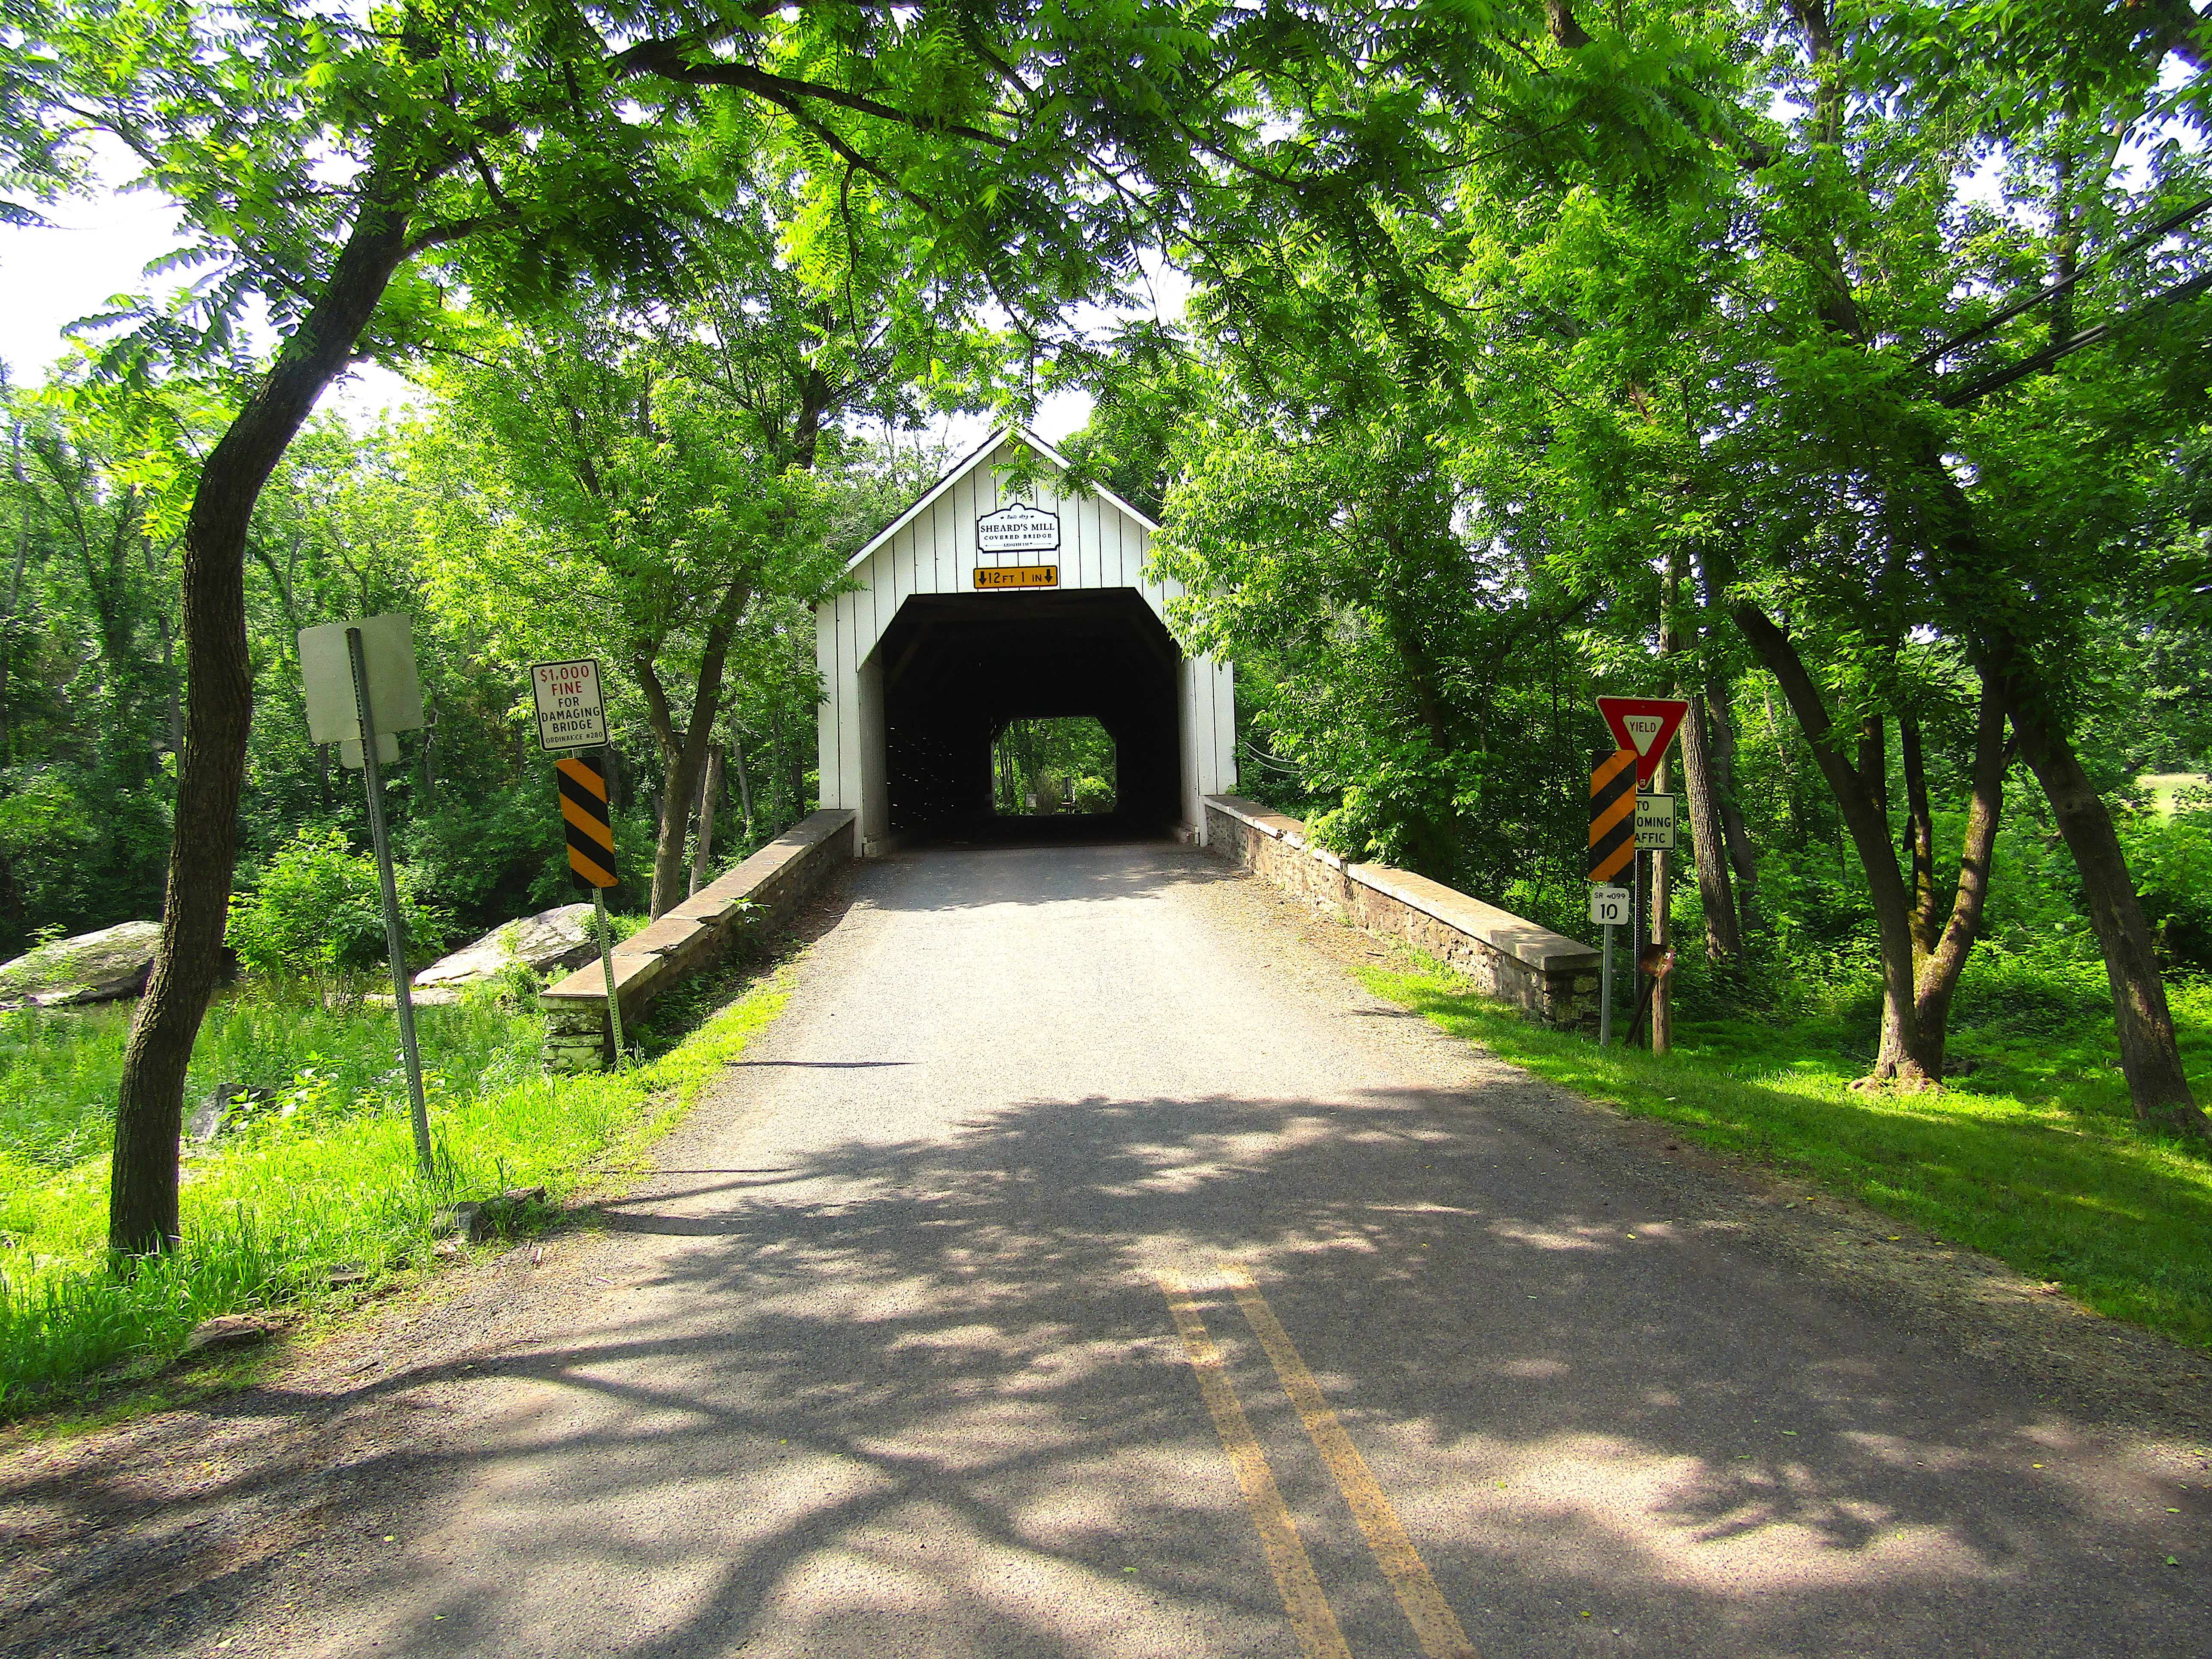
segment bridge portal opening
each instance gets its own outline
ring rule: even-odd
[[[994,810],[1000,817],[1112,813],[1115,804],[1115,747],[1111,734],[1091,716],[1010,720],[993,741]]]
[[[1009,785],[1002,762],[1043,729],[1058,732],[1069,748],[1057,761],[1096,763],[1092,801],[1111,786],[1105,810],[1085,815],[1089,826],[1117,834],[1147,834],[1171,829],[1182,817],[1182,776],[1178,732],[1179,650],[1157,615],[1133,587],[1052,592],[913,595],[903,602],[868,666],[880,675],[889,830],[904,839],[989,834],[1002,818],[1060,815],[1026,810],[1033,774]],[[1086,750],[1074,746],[1085,726],[1097,734]],[[1081,800],[1080,774],[1061,779]],[[1038,770],[1059,773],[1054,759],[1043,759]]]
[[[1108,839],[1172,831],[1201,841],[1206,834],[1206,798],[1236,787],[1233,669],[1209,654],[1182,655],[1164,622],[1184,590],[1151,563],[1153,521],[1103,487],[1066,488],[1067,461],[1033,432],[1002,429],[993,433],[847,562],[848,581],[817,607],[817,660],[823,680],[817,737],[821,805],[851,811],[856,854],[873,857],[911,839],[1002,839],[1042,832],[1045,839]],[[1111,807],[1105,811],[1000,814],[999,762],[1007,732],[1020,722],[1094,720],[1111,745]]]

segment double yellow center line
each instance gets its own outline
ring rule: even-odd
[[[1333,1411],[1281,1323],[1243,1265],[1224,1261],[1219,1269],[1322,1459],[1338,1486],[1427,1659],[1478,1659],[1474,1650],[1382,1491]],[[1186,1279],[1164,1270],[1155,1274],[1197,1378],[1203,1397],[1250,1511],[1295,1633],[1308,1659],[1350,1659],[1352,1655]]]

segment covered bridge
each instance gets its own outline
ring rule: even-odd
[[[1237,784],[1232,674],[1229,664],[1182,653],[1164,622],[1180,585],[1146,578],[1152,520],[1102,486],[1063,495],[1064,458],[1030,431],[994,432],[848,562],[854,586],[817,608],[817,659],[825,690],[818,725],[821,806],[854,811],[855,855],[875,856],[906,840],[965,834],[993,814],[992,744],[1013,720],[1090,715],[1104,727],[1116,746],[1116,816],[1133,832],[1178,829],[1201,841],[1206,834],[1206,796],[1231,793]],[[1017,493],[1006,483],[1021,446],[1034,453],[1035,487]]]

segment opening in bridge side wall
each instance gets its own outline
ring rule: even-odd
[[[1180,825],[1197,840],[1206,833],[1203,797],[1236,786],[1233,678],[1228,665],[1181,653],[1164,621],[1179,586],[1146,579],[1152,521],[1103,489],[1061,493],[1061,459],[1030,434],[995,433],[849,562],[852,586],[817,610],[817,660],[824,685],[818,726],[821,803],[853,811],[856,852],[882,852],[905,837],[959,835],[992,814],[990,745],[1010,720],[1038,716],[1096,717],[1115,741],[1117,806],[1111,826],[1134,834]],[[1026,447],[1035,482],[1016,492],[1009,474]]]

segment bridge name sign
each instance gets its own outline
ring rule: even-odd
[[[976,521],[977,550],[982,553],[1056,550],[1060,545],[1060,522],[1058,514],[1015,502],[978,518]]]

